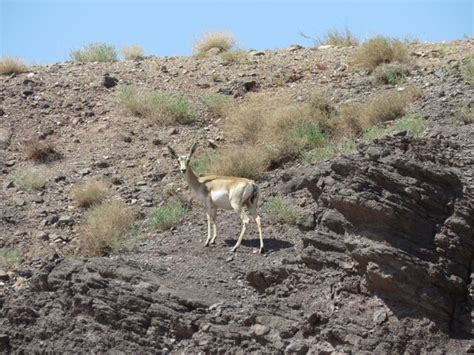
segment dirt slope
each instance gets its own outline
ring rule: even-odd
[[[136,62],[74,64],[70,63],[33,67],[31,72],[0,78],[0,180],[0,247],[22,249],[25,261],[1,283],[0,350],[14,352],[81,351],[102,352],[239,352],[313,353],[352,352],[401,353],[438,352],[460,353],[474,350],[472,340],[474,188],[474,125],[454,125],[450,117],[460,106],[474,100],[474,88],[463,80],[459,68],[462,58],[474,51],[473,40],[443,44],[412,44],[409,49],[416,64],[407,82],[421,88],[422,97],[409,109],[426,117],[428,128],[419,138],[405,133],[359,145],[356,153],[316,165],[305,165],[295,161],[265,174],[258,180],[264,200],[279,192],[299,210],[298,225],[273,223],[262,213],[267,254],[257,255],[258,235],[253,224],[237,254],[229,253],[240,228],[239,216],[226,212],[218,212],[219,237],[215,246],[202,248],[207,229],[203,210],[195,202],[181,225],[163,233],[147,230],[143,239],[130,250],[105,257],[87,259],[70,256],[76,247],[77,230],[84,211],[74,206],[68,191],[75,182],[92,177],[114,182],[114,192],[143,218],[168,198],[169,189],[190,193],[166,149],[166,142],[184,151],[196,139],[204,150],[209,138],[221,146],[226,143],[221,120],[208,112],[200,99],[205,93],[224,92],[240,100],[250,91],[291,93],[297,99],[305,99],[314,88],[327,92],[337,101],[363,101],[367,96],[392,86],[374,85],[369,75],[349,70],[351,48],[307,49],[268,51],[253,55],[245,63],[225,64],[218,56],[205,58],[150,58]],[[176,127],[176,132],[144,122],[121,111],[117,104],[116,89],[127,84],[188,95],[200,114],[196,125]],[[12,181],[12,174],[19,167],[32,165],[25,159],[21,143],[34,137],[52,138],[63,158],[45,165],[50,177],[42,193],[23,192]],[[101,84],[104,73],[120,80],[115,88],[106,88]],[[275,72],[290,78],[285,84],[275,85]]]

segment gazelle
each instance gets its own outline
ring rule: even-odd
[[[171,155],[179,161],[180,169],[189,185],[196,195],[199,200],[206,208],[206,213],[208,224],[208,235],[204,245],[209,247],[209,243],[214,244],[217,236],[216,215],[218,209],[233,210],[239,213],[242,223],[242,228],[236,244],[232,249],[233,253],[239,247],[242,241],[249,219],[243,208],[245,206],[255,220],[258,228],[260,243],[259,253],[264,253],[264,245],[263,241],[260,216],[257,213],[257,206],[260,196],[259,188],[253,180],[239,177],[221,176],[210,175],[198,178],[190,166],[190,160],[197,147],[197,143],[194,143],[188,155],[178,156],[174,150],[169,146],[167,147]],[[211,222],[213,225],[213,234],[211,240]]]

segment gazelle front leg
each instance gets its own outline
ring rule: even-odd
[[[242,229],[240,235],[236,244],[232,249],[232,252],[235,252],[236,250],[240,245],[243,239],[244,234],[246,230],[246,225],[248,224],[249,220],[249,218],[245,212],[241,209],[240,211],[240,215],[242,222]]]

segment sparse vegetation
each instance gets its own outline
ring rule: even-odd
[[[233,100],[228,95],[218,94],[208,94],[202,98],[202,100],[211,112],[218,116],[224,116],[226,112],[229,108]]]
[[[338,46],[347,47],[352,46],[356,46],[359,44],[359,40],[350,30],[346,29],[342,32],[337,30],[331,30],[326,33],[324,37],[320,42],[321,44]]]
[[[197,174],[202,175],[209,171],[211,162],[211,154],[209,153],[204,153],[198,157],[194,157],[191,162],[191,166],[192,168]]]
[[[129,60],[135,60],[142,59],[144,56],[144,48],[138,45],[127,45],[129,46],[125,46],[122,48],[122,52],[124,59]]]
[[[169,229],[179,223],[187,212],[187,208],[183,203],[179,202],[172,202],[165,205],[154,210],[149,217],[149,222],[152,228],[162,231]]]
[[[366,141],[373,141],[373,140],[381,138],[387,135],[387,129],[377,125],[376,125],[369,127],[364,130],[362,138]]]
[[[85,220],[80,228],[79,237],[79,243],[80,253],[85,256],[100,256],[112,251],[116,251],[120,249],[126,241],[127,235],[134,220],[134,214],[127,208],[123,202],[114,200],[91,207],[86,213]]]
[[[268,216],[273,220],[282,223],[292,224],[296,223],[297,215],[296,210],[289,205],[287,201],[280,196],[275,196],[268,201],[265,206],[265,211]]]
[[[458,124],[462,123],[465,124],[469,124],[474,123],[474,104],[472,103],[468,105],[466,105],[454,113],[453,118],[453,122]]]
[[[49,141],[44,141],[37,139],[32,139],[25,142],[23,147],[27,159],[33,160],[37,162],[41,162],[43,163],[55,160],[60,158],[60,154],[55,148],[53,142]]]
[[[188,100],[182,96],[168,93],[156,92],[146,92],[130,87],[125,87],[120,90],[118,98],[120,103],[124,109],[137,116],[146,118],[155,123],[166,125],[175,123],[186,124],[192,123],[195,118],[195,114]]]
[[[349,139],[350,140],[346,140],[336,141],[330,141],[326,144],[320,147],[307,152],[303,156],[303,161],[307,163],[318,163],[318,162],[334,158],[336,156],[342,154],[349,154],[355,151],[356,145],[354,141]]]
[[[377,67],[373,73],[375,82],[378,83],[384,84],[397,85],[405,82],[406,78],[409,74],[409,70],[407,66],[402,64],[395,63],[391,64],[383,64]]]
[[[71,190],[71,194],[73,199],[78,206],[85,207],[89,207],[96,204],[100,203],[108,196],[109,192],[109,188],[108,184],[102,181],[96,180],[89,180],[91,181],[86,181],[75,184]]]
[[[221,52],[229,51],[232,50],[236,43],[236,40],[233,34],[225,32],[208,32],[203,35],[199,40],[194,43],[193,48],[193,52],[198,55],[203,53],[207,53],[210,49],[217,48]]]
[[[11,57],[4,57],[0,58],[0,74],[8,75],[9,74],[27,72],[28,68],[24,62],[19,58]]]
[[[474,84],[474,56],[468,56],[463,62],[462,69],[462,73],[465,80],[467,82],[471,84]]]
[[[92,43],[81,49],[70,51],[70,57],[72,61],[79,62],[111,62],[117,60],[117,53],[114,47],[105,43]]]
[[[0,269],[7,271],[14,270],[22,261],[22,255],[20,251],[16,249],[6,248],[0,248]]]
[[[355,65],[361,68],[366,69],[372,72],[378,65],[396,62],[401,63],[408,63],[409,61],[408,51],[405,44],[399,40],[394,38],[389,38],[382,36],[377,36],[365,42],[359,47],[354,56]]]
[[[41,190],[46,185],[47,179],[45,172],[41,169],[29,167],[19,168],[13,173],[12,177],[15,184],[20,188],[29,191],[37,190]]]
[[[396,119],[404,115],[408,106],[414,100],[414,93],[410,90],[406,90],[404,91],[386,91],[379,94],[372,98],[364,109],[363,112],[362,122],[364,126],[372,125]]]
[[[221,53],[220,52],[220,56],[225,63],[236,63],[244,61],[247,57],[247,52],[243,50],[229,50]]]
[[[426,127],[426,121],[421,115],[417,114],[409,114],[411,115],[406,115],[401,118],[394,123],[394,129],[397,131],[410,131],[416,134],[423,132]]]

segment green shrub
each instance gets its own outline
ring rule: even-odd
[[[465,58],[464,62],[462,66],[462,73],[465,80],[467,82],[471,84],[474,84],[474,56],[470,56],[470,57]]]
[[[5,271],[14,270],[22,261],[22,255],[20,251],[16,249],[4,248],[0,248],[0,269],[4,270]]]
[[[405,82],[406,78],[409,74],[409,71],[406,65],[399,64],[393,63],[395,64],[383,64],[377,67],[373,73],[376,84],[377,83],[395,85]]]
[[[131,87],[124,87],[119,92],[118,100],[122,107],[131,113],[137,116],[146,118],[155,123],[164,125],[176,123],[185,124],[192,123],[195,119],[195,114],[188,100],[182,96],[173,94],[156,92],[148,92],[140,91]]]
[[[278,222],[290,224],[296,224],[297,214],[296,210],[289,205],[283,198],[279,196],[275,196],[268,201],[265,206],[265,211],[270,218],[275,221]]]
[[[128,209],[123,202],[114,200],[96,205],[89,209],[86,213],[85,220],[80,227],[79,236],[79,246],[81,254],[85,256],[100,256],[105,254],[110,251],[116,251],[123,247],[127,240],[127,235],[135,218],[131,210]]]
[[[411,114],[402,117],[394,123],[394,129],[397,131],[410,131],[416,134],[423,132],[426,127],[426,123],[424,119],[421,115],[417,114]]]
[[[387,135],[387,129],[384,128],[376,125],[364,129],[363,134],[363,139],[367,141],[373,141],[373,140],[381,138]]]
[[[92,43],[79,50],[75,50],[71,51],[70,56],[72,61],[79,62],[111,62],[117,60],[117,53],[114,47],[110,45],[103,43]]]
[[[319,124],[315,122],[309,121],[304,121],[297,124],[289,129],[290,138],[294,138],[297,142],[303,145],[308,148],[313,148],[321,145],[324,141],[326,137]]]
[[[45,185],[47,181],[47,177],[43,169],[34,168],[30,167],[24,168],[19,168],[14,172],[12,177],[14,182],[19,188],[30,191],[37,190],[41,190]]]
[[[152,228],[162,231],[169,229],[174,226],[178,224],[183,218],[187,210],[184,204],[177,202],[173,202],[165,205],[154,210],[149,217],[149,222]]]
[[[205,53],[214,48],[216,48],[222,52],[231,50],[235,46],[236,40],[233,34],[224,32],[208,32],[203,35],[199,40],[194,43],[193,48],[193,53],[198,54]]]
[[[377,36],[363,43],[358,49],[354,55],[354,62],[358,67],[372,71],[378,66],[380,65],[394,62],[405,63],[409,62],[409,57],[407,48],[405,44],[399,40],[394,38],[389,38],[382,36]]]

